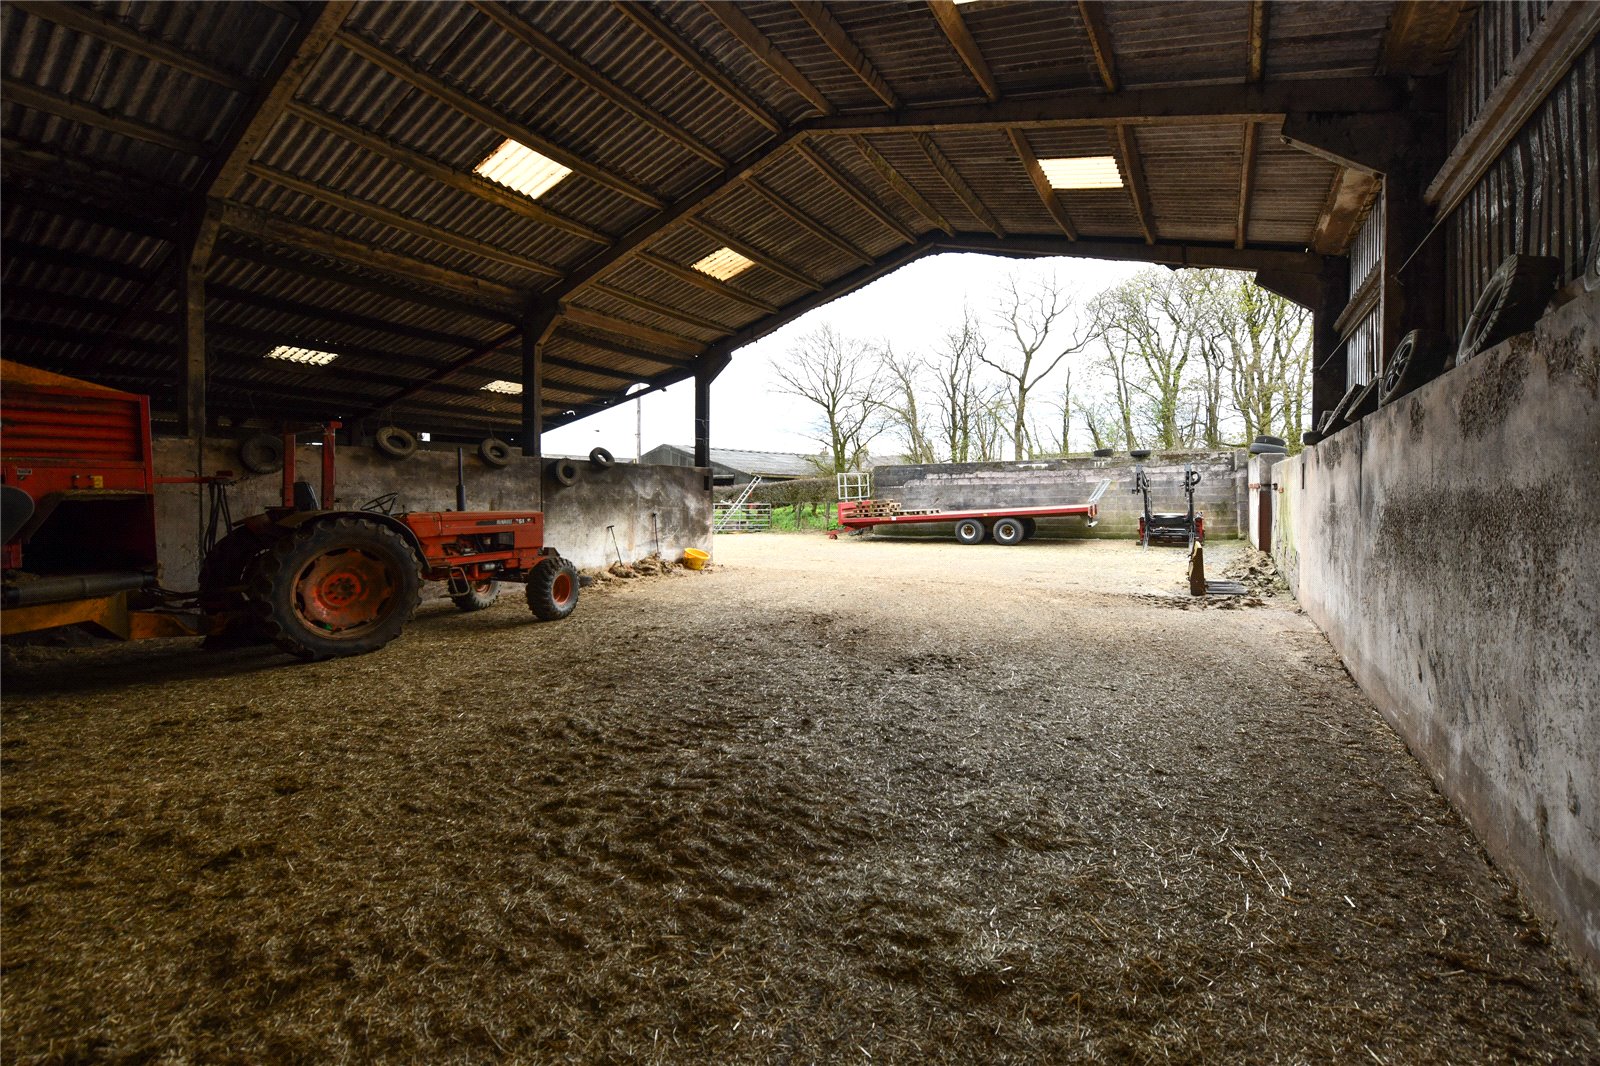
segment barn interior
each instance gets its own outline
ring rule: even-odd
[[[455,507],[458,468],[475,508],[542,510],[548,539],[579,565],[710,548],[712,385],[742,347],[918,258],[952,252],[1116,260],[1240,271],[1313,312],[1313,440],[1274,469],[1274,554],[1301,606],[1446,801],[1592,988],[1600,958],[1600,508],[1586,488],[1600,471],[1600,252],[1599,5],[1585,2],[1419,3],[777,2],[131,3],[10,0],[0,9],[3,355],[14,363],[149,398],[156,474],[175,482],[152,487],[163,581],[190,588],[202,570],[211,493],[191,479],[238,467],[241,441],[331,423],[341,502],[398,488],[412,511]],[[695,388],[694,467],[616,464],[567,484],[543,454],[543,433],[682,380]],[[8,1003],[49,992],[92,1007],[95,981],[60,960],[6,978]],[[87,701],[113,707],[139,670],[186,669],[134,643]],[[125,1052],[113,1024],[101,1044],[29,1044],[37,1061]],[[233,485],[236,516],[269,507],[280,488],[273,474]],[[394,427],[428,441],[401,465],[373,445]],[[417,678],[400,703],[444,708],[457,688]],[[612,1046],[610,1054],[688,1060],[694,1053],[667,1044]],[[312,471],[333,452],[314,434],[289,452]],[[7,808],[8,852],[44,830]],[[547,695],[573,716],[593,691],[559,686]],[[214,960],[193,988],[229,982],[232,964]],[[27,935],[15,898],[5,907],[9,943]],[[1407,387],[1380,407],[1378,391],[1403,368]],[[1515,334],[1489,328],[1521,301]],[[349,679],[376,685],[379,654]],[[27,774],[8,744],[6,776]]]

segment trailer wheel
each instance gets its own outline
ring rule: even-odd
[[[459,610],[469,613],[486,609],[493,606],[497,601],[500,590],[500,582],[492,579],[473,582],[451,583],[451,600]],[[464,591],[455,591],[460,586]]]
[[[397,532],[376,523],[349,517],[301,525],[280,539],[251,566],[250,603],[264,631],[278,647],[305,660],[314,660],[362,654],[381,648],[400,634],[418,604],[420,582],[419,563],[411,547]]]
[[[527,602],[532,613],[541,621],[556,621],[566,618],[576,607],[579,596],[580,580],[576,568],[570,561],[557,557],[549,557],[540,562],[529,577],[526,584]]]
[[[1031,540],[1036,536],[1037,530],[1037,520],[1031,517],[1025,517],[1020,520],[1023,526],[1024,540]]]
[[[999,519],[993,523],[992,534],[995,543],[1008,546],[1021,543],[1026,537],[1025,527],[1019,519],[1007,517]]]
[[[984,540],[988,531],[981,521],[974,519],[962,519],[955,524],[955,537],[961,544],[978,544]]]

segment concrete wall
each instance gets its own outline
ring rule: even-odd
[[[1126,456],[1106,460],[1078,458],[1009,462],[874,467],[873,488],[875,498],[897,500],[907,509],[978,509],[1009,505],[1046,505],[1085,502],[1103,477],[1112,481],[1099,503],[1099,525],[1091,530],[1079,518],[1039,521],[1040,538],[1136,537],[1143,502],[1133,491],[1135,462]],[[1183,511],[1187,504],[1183,488],[1184,465],[1191,462],[1203,475],[1196,492],[1196,510],[1205,516],[1207,536],[1239,537],[1244,522],[1246,458],[1242,451],[1157,453],[1144,463],[1152,484],[1152,511]],[[949,523],[876,528],[874,536],[952,536]]]
[[[711,495],[705,485],[706,471],[680,467],[616,464],[602,472],[581,459],[578,483],[564,488],[545,475],[543,487],[547,542],[582,568],[602,566],[616,560],[611,525],[624,560],[631,561],[656,551],[658,539],[664,557],[676,559],[690,546],[710,551]],[[369,447],[339,447],[335,485],[341,507],[356,508],[384,492],[399,492],[395,511],[455,509],[456,450],[422,450],[403,462],[389,459]],[[157,496],[158,541],[165,585],[186,590],[195,586],[204,503],[193,486],[161,486]],[[470,449],[464,464],[468,508],[475,510],[539,509],[540,489],[534,464],[517,457],[503,469],[486,466]],[[227,490],[233,515],[237,519],[280,503],[281,475],[245,475],[233,441],[208,441],[203,468],[208,473],[227,468],[244,478]],[[192,475],[197,467],[194,442],[169,438],[156,440],[157,476]],[[321,447],[302,446],[297,449],[297,471],[320,492]]]
[[[1348,668],[1502,866],[1595,974],[1600,971],[1600,292],[1551,313],[1535,332],[1505,343],[1276,468],[1280,513],[1274,549],[1301,603],[1343,657]]]

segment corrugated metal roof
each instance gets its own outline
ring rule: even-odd
[[[620,384],[683,375],[682,351],[652,362],[649,339],[629,322],[707,348],[790,304],[935,230],[912,201],[924,199],[960,234],[987,234],[986,214],[1016,236],[1061,236],[1003,130],[936,130],[927,140],[983,204],[975,212],[911,133],[874,131],[863,139],[896,173],[885,177],[847,135],[795,132],[817,109],[702,4],[669,0],[625,6],[508,0],[496,14],[467,5],[359,3],[310,60],[294,101],[356,131],[336,132],[292,113],[276,117],[250,156],[256,168],[224,191],[229,202],[271,216],[229,215],[211,267],[215,411],[248,401],[314,416],[332,396],[476,424],[515,425],[520,401],[480,393],[484,374],[519,375],[519,344],[484,352],[515,310],[537,311],[554,301],[615,319],[614,329],[559,323],[549,341],[548,415],[612,398]],[[284,66],[301,29],[285,4],[85,4],[85,28],[72,28],[22,5],[0,7],[0,131],[4,137],[3,279],[8,353],[64,371],[104,375],[167,397],[181,361],[170,275],[178,247],[149,233],[176,228],[253,106],[238,79],[260,84]],[[1123,89],[1241,83],[1248,71],[1249,4],[1120,3],[1104,9],[1107,41]],[[1240,124],[1165,125],[1157,120],[1134,133],[1160,238],[1231,245],[1244,160]],[[977,2],[957,12],[1005,98],[1100,99],[1102,78],[1077,4]],[[866,0],[823,7],[904,108],[982,101],[980,85],[925,4]],[[1270,3],[1265,38],[1266,81],[1373,73],[1393,3]],[[1257,139],[1248,235],[1251,246],[1304,249],[1324,208],[1337,168],[1279,143],[1267,123]],[[754,0],[739,9],[841,115],[885,116],[884,103],[792,3]],[[579,168],[535,201],[498,201],[465,177],[511,130],[518,130]],[[1072,190],[1057,194],[1081,237],[1142,241],[1128,190]],[[688,266],[720,247],[699,219],[784,270],[758,265],[717,287],[687,283],[659,263]],[[325,373],[261,362],[261,346],[277,334],[344,344],[351,352]],[[1111,124],[1029,129],[1027,139],[1037,156],[1112,153]],[[866,208],[785,143],[797,138],[878,209]],[[581,67],[569,72],[503,23],[518,19]],[[1499,20],[1495,33],[1515,35],[1538,19],[1537,3]],[[187,65],[121,39],[129,31],[190,55]],[[396,405],[391,397],[427,378],[437,383]],[[210,63],[210,78],[180,68]]]

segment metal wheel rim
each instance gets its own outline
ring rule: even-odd
[[[351,639],[364,635],[389,617],[400,577],[391,562],[356,545],[331,548],[307,561],[294,578],[292,593],[295,615],[308,630],[337,639]]]

